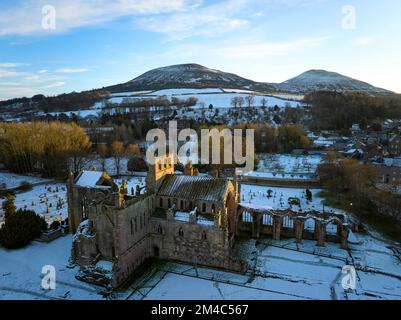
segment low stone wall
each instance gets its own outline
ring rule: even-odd
[[[320,184],[319,180],[303,179],[295,180],[297,179],[284,179],[272,178],[250,177],[243,177],[241,180],[241,184],[247,184],[263,186],[279,187],[300,188],[320,188]]]

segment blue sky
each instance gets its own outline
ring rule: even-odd
[[[374,1],[360,0],[195,0],[34,0],[16,1],[0,0],[0,99],[25,96],[41,93],[49,95],[65,92],[85,90],[125,82],[153,68],[180,63],[197,63],[213,68],[238,74],[256,81],[281,82],[310,69],[324,69],[341,73],[401,93],[401,39],[401,2],[397,0]],[[52,5],[56,12],[55,29],[44,29],[41,22],[48,17],[42,10],[44,5]],[[353,15],[349,8],[355,8],[355,20],[350,20]],[[344,29],[344,22],[354,27]]]

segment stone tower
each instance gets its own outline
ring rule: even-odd
[[[174,159],[173,155],[169,155],[157,157],[155,159],[155,164],[149,164],[149,171],[147,177],[147,188],[148,192],[153,193],[157,191],[161,184],[165,176],[170,174],[174,174]]]

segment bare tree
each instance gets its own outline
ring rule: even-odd
[[[107,145],[108,144],[103,143],[102,144],[98,144],[97,149],[99,155],[101,160],[102,170],[102,171],[106,171],[106,158],[107,158],[109,153],[109,149]]]
[[[125,154],[125,149],[123,143],[119,141],[116,140],[112,142],[111,148],[111,152],[114,159],[116,169],[116,173],[118,177],[120,175],[121,165],[121,161]]]
[[[245,102],[244,98],[242,97],[238,97],[238,101],[237,104],[238,102],[238,107],[241,108],[242,108]]]
[[[231,105],[233,108],[237,108],[238,106],[238,97],[233,97],[231,100]]]
[[[248,108],[251,108],[253,105],[255,101],[255,96],[251,94],[251,95],[246,96],[245,99],[245,100],[247,104]]]
[[[266,97],[262,98],[261,103],[262,107],[265,108],[267,106],[268,102],[266,98],[264,98]]]

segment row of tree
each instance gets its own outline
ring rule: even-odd
[[[138,112],[150,112],[152,108],[154,112],[168,109],[171,107],[181,108],[182,107],[190,107],[194,106],[198,103],[198,99],[195,97],[190,97],[186,99],[181,99],[175,96],[169,99],[165,96],[161,96],[156,98],[149,98],[145,99],[139,98],[124,98],[120,104],[116,104],[109,102],[106,103],[105,108],[131,109],[133,113]]]
[[[255,137],[255,149],[257,153],[286,152],[291,152],[295,149],[305,149],[310,146],[310,142],[301,126],[293,124],[286,124],[274,128],[266,124],[248,124],[246,125],[238,125],[233,128],[246,129],[253,129]]]
[[[349,129],[354,123],[358,123],[363,127],[373,124],[379,120],[383,120],[389,118],[401,118],[401,95],[396,95],[385,97],[375,97],[360,93],[349,94],[345,94],[334,92],[326,92],[322,91],[312,93],[305,96],[305,100],[312,105],[311,111],[312,113],[312,126],[317,129],[327,129],[336,130]]]
[[[254,95],[251,94],[244,97],[240,96],[236,96],[231,99],[231,106],[235,108],[241,108],[245,106],[246,106],[249,108],[253,107],[255,103],[255,95]],[[262,98],[261,102],[260,103],[262,107],[267,107],[267,104],[268,102],[266,98]]]
[[[18,173],[25,173],[38,172],[49,177],[66,177],[69,167],[76,173],[81,170],[88,154],[91,148],[91,143],[89,138],[83,129],[74,123],[48,122],[33,122],[29,123],[0,123],[0,152],[3,162],[8,170]]]

